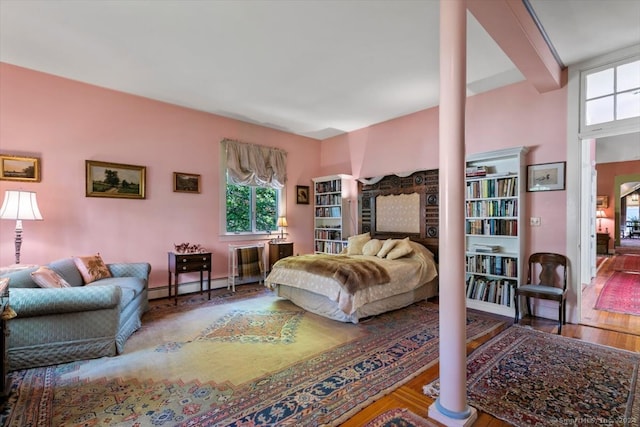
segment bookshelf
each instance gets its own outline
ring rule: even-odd
[[[528,150],[526,146],[469,155],[466,160],[466,199],[465,228],[466,260],[465,267],[467,307],[512,317],[515,315],[513,296],[514,289],[521,284],[524,269],[524,232],[523,223],[526,177],[525,156]]]
[[[313,179],[314,185],[314,252],[336,254],[341,252],[346,245],[348,237],[352,234],[351,206],[349,197],[355,197],[357,193],[357,183],[350,175],[333,175]]]

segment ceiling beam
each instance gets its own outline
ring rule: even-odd
[[[493,0],[489,1],[469,0],[467,4],[467,8],[525,77],[541,93],[558,89],[565,85],[567,80],[567,72],[556,60],[551,49],[522,0]]]

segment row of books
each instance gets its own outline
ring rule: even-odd
[[[513,290],[517,283],[514,281],[504,279],[496,280],[489,280],[485,278],[470,275],[466,284],[466,295],[468,299],[479,300],[510,307],[512,306]]]
[[[466,271],[470,273],[479,273],[499,276],[514,277],[518,277],[517,259],[512,257],[480,255],[466,255]]]
[[[475,219],[475,220],[466,220],[466,234],[475,235],[492,235],[513,236],[517,236],[518,233],[517,228],[517,219]]]
[[[478,217],[517,216],[517,199],[507,199],[505,200],[494,200],[468,201],[466,204],[466,217]]]
[[[337,206],[333,206],[335,207],[317,207],[316,209],[315,216],[318,217],[338,217],[338,219],[341,215],[341,207]]]
[[[340,194],[326,194],[322,195],[316,195],[315,200],[316,205],[337,205],[341,204],[342,199]]]
[[[488,180],[470,181],[466,183],[466,193],[467,199],[480,198],[503,197],[515,197],[518,193],[518,178],[514,176],[492,180]]]
[[[346,247],[346,243],[342,241],[335,242],[327,241],[315,241],[315,252],[318,253],[337,254],[341,253],[344,247]]]
[[[320,230],[316,229],[315,232],[315,239],[334,240],[340,240],[342,235],[340,230]]]
[[[337,192],[341,192],[341,188],[342,180],[331,180],[329,181],[319,182],[315,184],[315,193]]]

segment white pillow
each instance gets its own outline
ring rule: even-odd
[[[379,252],[382,247],[382,242],[378,239],[372,239],[367,242],[364,245],[362,250],[362,254],[365,255],[370,256],[374,256]]]
[[[347,255],[362,255],[363,247],[371,238],[369,232],[358,235],[352,236],[348,238]]]
[[[410,244],[410,240],[408,237],[398,241],[391,251],[387,254],[386,258],[390,260],[396,259],[404,256],[410,254],[413,250]]]
[[[376,255],[381,258],[384,258],[396,244],[397,240],[392,239],[388,239],[383,243],[382,247]]]

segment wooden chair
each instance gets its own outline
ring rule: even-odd
[[[519,311],[519,303],[520,297],[525,297],[527,305],[528,313],[532,314],[530,303],[530,298],[536,298],[556,301],[559,303],[558,334],[561,334],[562,325],[566,323],[566,308],[567,278],[568,260],[566,256],[553,253],[534,253],[529,258],[527,280],[526,284],[517,288],[514,294],[515,314],[515,323],[519,323],[520,314]],[[539,274],[535,278],[537,271]]]

